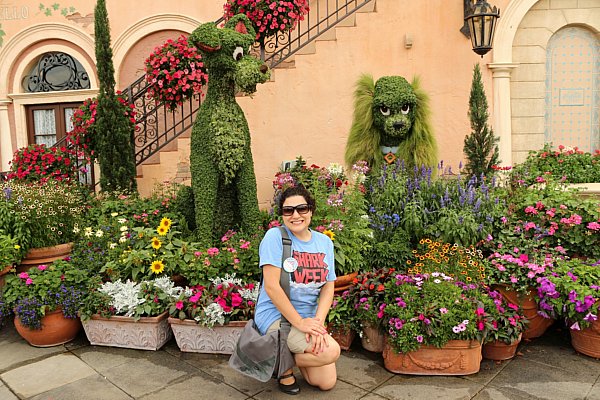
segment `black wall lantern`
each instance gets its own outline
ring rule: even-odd
[[[461,31],[466,36],[471,38],[472,46],[474,52],[482,56],[492,49],[493,38],[497,20],[500,16],[500,13],[496,6],[492,6],[484,0],[464,0],[464,19],[465,23]]]

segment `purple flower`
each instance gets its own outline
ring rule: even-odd
[[[458,327],[460,326],[454,326],[452,329],[454,333],[458,333],[462,330]]]
[[[592,322],[598,320],[598,317],[590,312],[588,312],[588,313],[584,318],[585,321]]]
[[[576,282],[578,278],[578,277],[574,275],[571,271],[568,271],[567,274],[573,281],[574,282]]]
[[[420,335],[416,336],[416,338],[417,342],[422,343],[423,341],[423,336],[421,335]]]
[[[572,325],[571,325],[570,329],[573,330],[581,330],[580,326],[579,326],[578,322],[576,322]]]

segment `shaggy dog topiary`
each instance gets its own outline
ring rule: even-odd
[[[256,91],[256,84],[266,82],[270,76],[267,66],[248,53],[255,39],[255,32],[246,15],[235,15],[220,30],[212,23],[201,24],[190,36],[190,42],[198,48],[208,71],[209,80],[207,96],[200,109],[192,130],[190,164],[195,207],[196,235],[201,243],[209,245],[219,238],[227,229],[240,229],[246,232],[254,231],[260,222],[249,128],[243,112],[236,101],[235,94],[237,90],[250,94]]]
[[[375,83],[373,77],[365,74],[361,76],[356,85],[353,122],[345,150],[345,159],[348,167],[360,160],[366,160],[373,170],[377,170],[385,163],[392,163],[399,157],[408,168],[426,166],[434,171],[437,164],[437,145],[431,129],[428,97],[420,87],[418,77],[410,84],[401,76],[390,76],[382,77]]]

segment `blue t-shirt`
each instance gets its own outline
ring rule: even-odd
[[[320,290],[325,283],[336,279],[334,267],[334,252],[333,243],[329,237],[321,233],[311,230],[312,235],[310,241],[302,241],[296,237],[285,227],[292,242],[292,256],[299,263],[296,271],[290,273],[290,300],[295,309],[302,318],[313,318],[316,314]],[[282,254],[283,250],[282,237],[278,227],[268,230],[259,247],[260,267],[272,265],[282,269]],[[255,311],[255,322],[262,335],[277,320],[281,318],[281,314],[269,297],[262,285]]]

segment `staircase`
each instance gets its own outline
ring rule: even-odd
[[[197,97],[179,107],[175,112],[170,112],[161,104],[157,104],[146,96],[147,87],[143,76],[122,91],[136,107],[138,114],[134,139],[138,180],[138,189],[141,195],[146,196],[151,193],[156,182],[168,181],[188,184],[191,178],[189,167],[190,143],[191,128],[195,120],[195,116],[201,104],[201,99]],[[344,29],[356,26],[356,13],[367,13],[375,11],[375,0],[313,0],[310,4],[311,10],[294,31],[269,38],[262,47],[257,44],[253,50],[273,71],[271,82],[264,85],[276,85],[277,69],[295,69],[297,57],[306,57],[317,52],[317,41],[337,41],[337,29]]]

